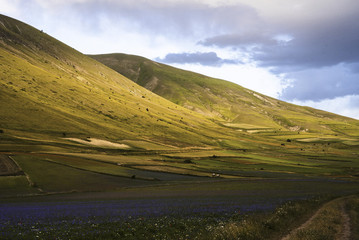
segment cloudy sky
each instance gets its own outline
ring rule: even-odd
[[[80,51],[89,54],[120,52],[139,55],[178,67],[235,82],[243,86],[276,98],[297,104],[310,106],[359,119],[359,0],[353,0],[177,0],[0,0],[0,13],[19,19],[44,31]]]

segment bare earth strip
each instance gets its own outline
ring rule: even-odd
[[[343,201],[341,204],[341,211],[343,226],[342,231],[339,236],[339,239],[342,240],[349,240],[350,238],[351,233],[350,224],[350,218],[345,209],[345,204]]]
[[[350,228],[350,219],[348,214],[346,213],[344,205],[345,198],[342,198],[340,203],[341,212],[342,226],[342,230],[337,239],[340,240],[350,240],[351,231]],[[287,235],[280,240],[290,240],[292,236],[294,236],[297,232],[306,228],[310,225],[311,225],[314,219],[318,217],[318,216],[326,207],[334,202],[339,200],[340,199],[335,199],[325,204],[319,209],[305,222],[300,226],[297,228],[293,230]]]
[[[309,219],[307,221],[297,228],[293,230],[287,235],[280,240],[290,240],[290,237],[294,235],[294,234],[300,230],[304,229],[312,223],[313,219],[314,219],[318,216],[320,211],[321,211],[322,207],[323,209],[325,205],[330,204],[328,203],[326,204],[315,212],[315,214]]]
[[[93,138],[89,138],[86,140],[84,140],[76,138],[64,138],[64,139],[80,143],[86,145],[90,145],[90,146],[106,148],[115,149],[125,149],[130,148],[128,145],[124,144],[110,142],[110,141]]]

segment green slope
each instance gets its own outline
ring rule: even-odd
[[[0,77],[0,129],[8,131],[15,130],[47,134],[54,136],[81,137],[87,136],[114,139],[139,139],[152,140],[172,145],[203,146],[212,143],[212,137],[216,136],[216,125],[201,115],[190,111],[160,97],[134,83],[123,76],[42,32],[16,20],[0,15],[0,64],[1,68]]]
[[[268,97],[227,81],[216,79],[155,62],[145,58],[137,56],[122,54],[107,54],[103,55],[92,55],[91,57],[101,62],[127,77],[140,85],[169,100],[175,103],[209,117],[236,124],[232,125],[240,127],[240,124],[258,125],[258,126],[278,129],[282,128],[293,131],[303,131],[327,134],[341,134],[353,136],[358,136],[359,125],[359,121],[307,107],[301,107]]]

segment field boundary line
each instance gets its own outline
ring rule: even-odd
[[[33,182],[28,174],[24,171],[23,170],[20,166],[16,161],[15,159],[10,156],[8,156],[11,160],[15,162],[15,163],[24,174],[28,182],[30,187],[36,187],[37,190],[38,188],[38,191],[43,192],[44,192],[43,189],[42,189],[38,187],[37,188],[35,183],[36,182]]]

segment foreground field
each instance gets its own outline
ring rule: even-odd
[[[91,196],[92,200],[85,199],[91,195],[70,195],[59,197],[49,196],[38,199],[30,199],[0,204],[0,209],[2,213],[0,220],[0,232],[3,239],[170,239],[272,239],[356,239],[358,235],[359,196],[352,196],[329,201],[333,197],[318,195],[302,201],[298,196],[294,198],[277,198],[267,193],[255,195],[251,194],[230,197],[228,193],[221,196],[189,196],[180,190],[176,193],[181,197],[157,196],[152,191],[152,197],[133,198],[135,195],[120,198],[112,194],[103,194]],[[342,213],[346,213],[346,218],[342,218]]]

